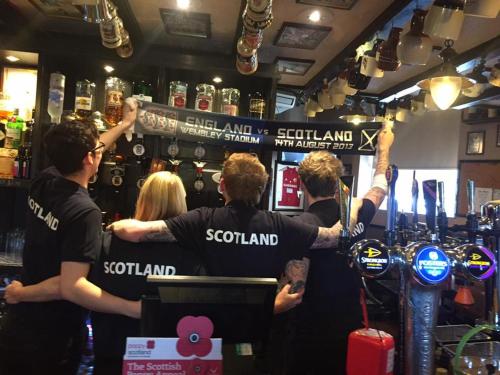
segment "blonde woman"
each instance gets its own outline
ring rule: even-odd
[[[196,255],[187,249],[180,248],[176,243],[167,244],[163,243],[133,243],[121,240],[107,232],[104,236],[102,252],[94,268],[93,277],[94,282],[108,292],[132,300],[140,299],[141,295],[148,292],[146,278],[148,274],[165,275],[197,275],[201,273],[201,261]],[[125,348],[126,337],[139,336],[139,320],[112,314],[92,313],[92,321],[94,336],[95,374],[121,374],[121,363]],[[140,191],[136,206],[134,218],[145,221],[172,218],[187,211],[186,202],[186,193],[182,182],[178,176],[169,172],[156,172],[148,177]]]

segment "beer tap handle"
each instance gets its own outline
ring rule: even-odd
[[[438,208],[438,212],[442,212],[445,211],[444,204],[444,182],[440,181],[437,183],[438,189],[438,199],[439,204]]]
[[[427,180],[422,182],[424,198],[426,209],[426,219],[427,227],[431,234],[433,240],[436,240],[435,236],[436,232],[436,214],[437,184],[437,180]]]
[[[388,246],[393,246],[396,241],[396,219],[397,207],[395,197],[395,187],[398,176],[398,170],[397,166],[393,165],[389,165],[386,171],[386,177],[388,185],[388,191],[387,214],[387,218],[385,236],[385,241]]]
[[[444,182],[440,181],[438,182],[439,202],[437,222],[439,231],[439,239],[442,244],[446,243],[446,238],[448,230],[448,221],[444,205]]]
[[[339,196],[340,204],[340,211],[341,221],[342,227],[339,240],[339,246],[340,252],[346,254],[350,246],[350,230],[349,232],[350,224],[351,205],[352,193],[352,188],[354,180],[354,176],[343,176],[338,179]]]
[[[467,182],[467,192],[468,206],[468,210],[466,218],[466,226],[468,230],[468,238],[470,243],[475,243],[476,236],[476,232],[479,227],[479,221],[476,214],[475,205],[475,182],[469,179]]]
[[[468,208],[468,214],[472,214],[476,215],[475,206],[475,183],[474,181],[469,179],[468,181],[467,179],[467,188]]]
[[[416,231],[418,230],[418,199],[419,193],[418,182],[416,179],[416,173],[415,169],[413,173],[412,188],[412,214],[413,212],[412,222],[413,230]]]

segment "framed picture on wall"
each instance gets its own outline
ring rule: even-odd
[[[288,22],[284,22],[274,41],[274,45],[281,47],[304,49],[308,49],[312,50],[316,48],[326,36],[330,33],[332,29],[331,27],[316,25],[304,24]]]
[[[497,127],[497,135],[496,146],[499,147],[500,147],[500,124],[498,124]]]
[[[466,154],[469,155],[480,155],[484,154],[484,145],[485,133],[484,131],[480,131],[478,132],[469,132],[467,133],[467,137]]]
[[[300,188],[300,181],[298,171],[298,164],[294,163],[280,162],[276,162],[274,170],[273,204],[273,211],[303,211],[304,205],[304,198]]]
[[[276,64],[278,72],[282,74],[298,75],[301,76],[305,75],[315,62],[315,60],[278,57],[277,57],[274,62]]]

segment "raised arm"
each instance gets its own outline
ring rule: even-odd
[[[101,134],[99,140],[105,145],[104,148],[106,150],[125,132],[129,129],[132,128],[135,122],[137,114],[137,109],[138,105],[136,100],[133,98],[127,98],[123,107],[123,117],[121,122],[116,126]]]
[[[6,287],[5,296],[7,303],[14,304],[21,302],[44,302],[53,300],[57,300],[62,298],[60,290],[60,276],[55,276],[33,285],[25,286],[19,281],[14,281]]]
[[[394,140],[394,135],[392,131],[392,125],[384,123],[384,124],[378,136],[377,147],[377,161],[373,179],[372,187],[370,189],[363,198],[370,200],[375,206],[377,210],[385,198],[387,191],[387,185],[385,173],[390,161],[390,148]]]
[[[316,240],[312,243],[311,249],[320,248],[326,248],[337,247],[340,234],[342,226],[339,220],[336,224],[329,228],[323,227],[318,227],[318,234]],[[362,200],[354,198],[352,199],[351,208],[350,231],[352,232],[357,222],[358,214],[360,208],[362,204]]]
[[[175,242],[176,239],[169,229],[165,221],[161,220],[145,222],[134,219],[125,219],[113,223],[107,227],[108,230],[112,230],[116,236],[124,240],[132,242],[144,242],[148,241],[171,242]]]

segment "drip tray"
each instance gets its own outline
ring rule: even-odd
[[[460,373],[466,375],[482,375],[493,374],[500,375],[500,342],[477,342],[475,343],[469,343],[465,345],[460,358]],[[452,345],[445,345],[443,348],[450,358],[450,362],[452,362],[458,345],[454,344]],[[491,365],[494,366],[495,371],[491,371]]]
[[[452,325],[436,326],[435,331],[435,338],[436,342],[440,345],[454,344],[458,344],[464,335],[474,327],[464,324],[462,325]],[[481,332],[472,337],[468,342],[476,342],[480,341],[482,342],[491,340],[491,337]]]

